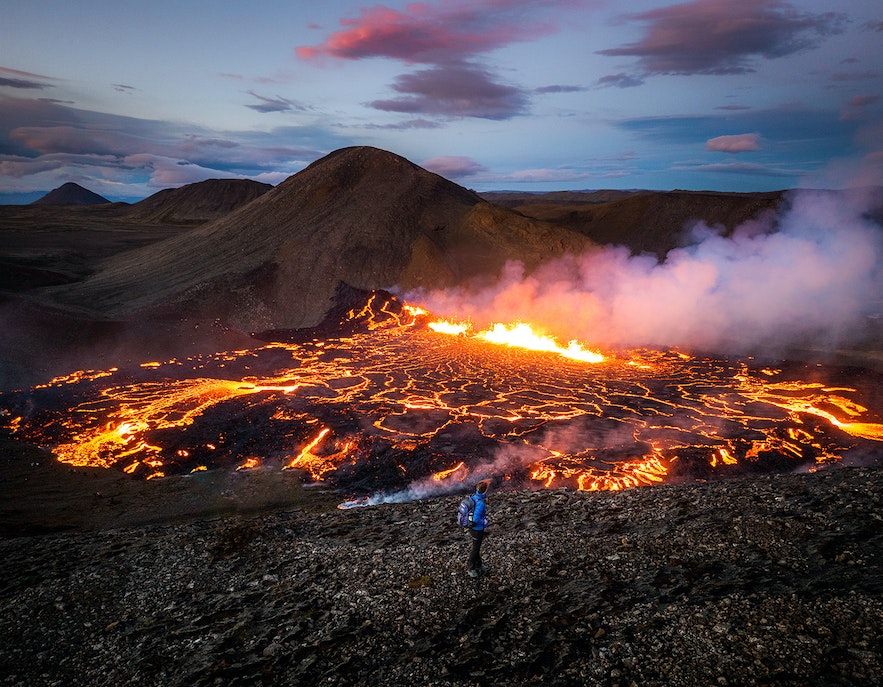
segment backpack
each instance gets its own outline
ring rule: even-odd
[[[471,527],[475,503],[471,496],[467,496],[459,504],[457,515],[457,522],[460,527]]]

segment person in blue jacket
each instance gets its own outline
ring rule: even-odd
[[[488,520],[486,497],[489,485],[487,481],[478,482],[475,493],[472,497],[475,504],[470,521],[469,533],[472,541],[472,545],[468,562],[468,574],[472,577],[478,577],[480,573],[486,569],[481,558],[480,552],[482,543],[486,535]]]

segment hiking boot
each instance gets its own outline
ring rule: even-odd
[[[475,578],[479,577],[479,571],[476,569],[471,569],[468,571],[468,575],[473,578]]]

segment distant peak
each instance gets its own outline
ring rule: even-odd
[[[33,202],[32,205],[90,205],[107,204],[111,202],[107,199],[73,182],[66,182],[59,187],[51,191],[41,198]]]

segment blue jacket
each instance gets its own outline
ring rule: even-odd
[[[473,512],[471,529],[478,530],[483,530],[487,527],[488,521],[487,510],[485,500],[487,494],[482,494],[476,491],[472,497],[475,504]]]

